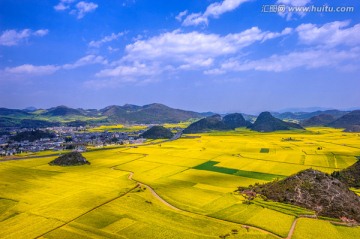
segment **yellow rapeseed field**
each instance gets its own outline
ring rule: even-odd
[[[0,238],[177,238],[286,238],[292,225],[299,215],[314,215],[311,211],[294,206],[257,199],[251,204],[245,204],[242,196],[235,192],[238,186],[246,186],[257,183],[265,183],[278,178],[283,178],[304,169],[313,168],[328,173],[345,168],[356,162],[356,156],[360,156],[360,135],[353,133],[346,133],[330,128],[309,128],[306,132],[290,131],[271,133],[258,133],[243,129],[225,132],[214,132],[183,137],[175,141],[165,142],[158,141],[138,147],[120,146],[97,150],[90,150],[83,154],[92,165],[69,167],[48,166],[49,162],[58,156],[58,152],[41,152],[27,159],[11,160],[0,160]],[[293,238],[356,238],[360,234],[360,229],[334,225],[325,220],[299,218],[296,222]],[[92,130],[114,130],[124,126],[115,126],[110,129],[108,126]]]

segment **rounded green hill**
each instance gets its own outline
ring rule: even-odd
[[[148,130],[141,134],[141,137],[149,139],[169,139],[173,137],[174,135],[170,130],[162,126],[153,126]]]
[[[86,159],[81,153],[77,152],[72,152],[62,155],[49,163],[49,165],[56,166],[54,165],[61,166],[75,166],[86,165],[84,164],[90,165],[90,162],[86,160]]]

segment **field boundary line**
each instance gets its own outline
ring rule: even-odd
[[[242,158],[244,158],[256,160],[270,162],[278,163],[283,164],[297,165],[301,166],[305,166],[321,168],[330,169],[335,169],[337,168],[329,167],[321,166],[309,164],[310,165],[304,164],[294,163],[288,162],[284,162],[271,160],[255,158],[242,156],[243,155],[239,154]]]
[[[72,219],[71,220],[66,222],[61,225],[54,228],[34,238],[40,238],[46,235],[47,234],[52,232],[73,222],[83,216],[101,207],[118,199],[122,197],[127,195],[128,194],[132,191],[140,186],[138,183],[135,187],[133,187],[127,191],[120,195],[116,197],[106,201],[105,202],[100,204],[93,208]]]
[[[340,144],[326,141],[318,140],[315,141],[326,143],[331,144],[332,144],[340,146],[353,148],[358,149],[360,149],[360,147],[353,146],[344,144]]]

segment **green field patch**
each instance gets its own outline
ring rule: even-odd
[[[250,178],[263,180],[267,181],[271,181],[277,178],[281,179],[286,177],[283,175],[272,174],[257,172],[240,170],[231,168],[220,167],[216,166],[214,166],[220,162],[213,161],[209,161],[204,163],[197,166],[193,167],[193,169],[210,171],[238,176]]]
[[[236,169],[227,168],[223,167],[220,167],[214,166],[220,162],[213,161],[209,161],[207,162],[206,162],[197,166],[193,167],[194,169],[210,171],[233,175],[239,171]]]
[[[270,149],[269,151],[269,148],[261,148],[260,153],[269,153]]]

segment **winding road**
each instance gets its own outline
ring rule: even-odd
[[[137,187],[146,187],[156,199],[158,199],[161,203],[174,210],[189,214],[205,217],[211,220],[213,220],[221,222],[230,223],[239,226],[239,225],[243,227],[244,228],[252,229],[265,233],[270,234],[275,237],[281,239],[291,239],[294,233],[296,226],[297,223],[300,218],[311,218],[315,219],[318,218],[314,215],[300,215],[294,220],[290,229],[287,237],[284,238],[270,231],[257,227],[249,225],[237,223],[235,222],[217,218],[211,217],[207,215],[202,214],[189,211],[181,209],[173,205],[166,201],[150,186],[133,178],[134,172],[115,168],[117,166],[112,166],[114,167],[110,167],[114,170],[117,170],[130,173],[129,174],[128,179],[133,181],[137,183]],[[339,224],[343,225],[347,224],[341,223]]]
[[[275,237],[281,239],[285,239],[276,234],[261,228],[256,227],[249,225],[242,224],[222,219],[211,217],[207,215],[202,214],[189,211],[181,209],[173,205],[166,201],[161,197],[156,192],[152,187],[137,180],[133,179],[134,172],[115,168],[117,166],[113,166],[112,169],[130,173],[128,177],[128,179],[133,181],[136,182],[138,187],[145,187],[150,191],[152,195],[162,203],[168,207],[176,211],[180,211],[187,214],[190,214],[198,216],[206,217],[206,218],[224,223],[230,223],[239,226],[239,225],[245,228],[253,229],[264,233],[270,234]],[[286,237],[286,238],[287,239],[292,237]]]

